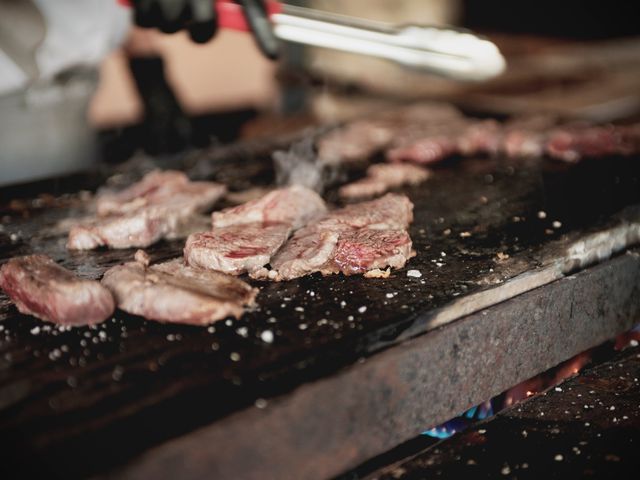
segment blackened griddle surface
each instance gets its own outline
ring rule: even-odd
[[[416,335],[430,329],[428,319],[439,308],[504,278],[538,267],[540,252],[563,235],[596,230],[613,223],[611,216],[627,206],[640,203],[640,162],[636,159],[611,158],[570,166],[537,161],[516,164],[478,159],[450,162],[438,168],[435,177],[423,186],[404,190],[415,204],[415,220],[410,230],[418,256],[386,280],[337,276],[325,278],[316,275],[287,283],[260,284],[259,308],[238,320],[217,323],[213,329],[158,324],[117,312],[114,318],[97,327],[58,331],[33,318],[19,314],[4,296],[0,296],[0,447],[8,460],[3,467],[66,476],[93,474],[107,471],[150,447],[215,420],[350,365],[399,341],[398,336],[409,329]],[[47,182],[22,189],[24,200],[4,205],[0,249],[0,259],[41,251],[85,278],[99,278],[107,267],[132,259],[133,250],[74,253],[64,249],[65,235],[53,235],[51,228],[59,219],[82,215],[84,201],[77,196],[57,198],[55,186]],[[205,159],[189,166],[194,176],[212,178],[241,188],[269,177],[269,167],[262,156],[239,156],[230,163],[220,162],[212,169]],[[183,241],[163,242],[147,250],[156,261],[181,255]],[[31,203],[39,188],[55,195]],[[273,343],[265,343],[260,336],[265,330],[274,333]],[[420,270],[422,278],[407,277],[407,270]],[[16,190],[0,191],[6,203]],[[497,260],[497,252],[510,255],[509,260]]]

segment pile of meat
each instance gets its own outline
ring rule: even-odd
[[[211,230],[189,235],[184,250],[184,257],[153,265],[144,251],[138,250],[133,261],[110,268],[100,282],[79,278],[44,255],[34,255],[10,259],[0,270],[0,286],[14,302],[20,311],[60,325],[82,325],[99,323],[110,317],[116,306],[122,310],[154,321],[203,325],[231,316],[239,317],[254,303],[258,291],[235,276],[246,273],[256,279],[287,280],[318,272],[324,274],[362,274],[368,277],[387,277],[391,268],[402,268],[414,254],[407,229],[413,218],[413,205],[405,195],[388,194],[376,200],[355,204],[330,212],[320,195],[305,187],[292,186],[275,190],[239,206],[212,213]],[[224,186],[206,182],[190,182],[182,173],[155,171],[144,177],[141,181],[118,193],[101,194],[97,199],[97,216],[93,222],[73,228],[69,235],[68,248],[93,248],[103,245],[118,248],[151,243],[173,231],[190,215],[211,206],[224,192]],[[378,184],[391,185],[420,181],[428,176],[422,170],[409,166],[407,174],[395,173],[382,165],[369,170],[369,176],[353,188],[373,194],[383,191]]]
[[[401,268],[413,254],[410,238],[406,230],[412,219],[413,205],[406,196],[389,194],[377,200],[353,205],[329,213],[323,201],[315,192],[304,187],[294,186],[273,191],[262,198],[222,212],[214,212],[211,231],[191,235],[187,240],[184,252],[185,262],[191,266],[224,272],[235,275],[247,273],[255,279],[288,280],[316,272],[326,275],[336,273],[373,275],[388,267]]]
[[[68,249],[89,250],[104,246],[115,248],[146,247],[162,239],[178,235],[180,231],[192,218],[194,214],[209,210],[226,193],[226,188],[222,185],[212,182],[191,182],[184,173],[177,171],[153,171],[145,176],[141,181],[120,192],[100,194],[97,199],[97,218],[73,227],[70,232],[67,245]]]
[[[583,158],[616,155],[630,155],[640,153],[640,124],[615,126],[611,125],[600,126],[583,123],[561,123],[557,118],[550,116],[536,116],[516,119],[503,123],[492,120],[479,120],[465,117],[453,107],[435,104],[418,104],[381,113],[372,117],[354,121],[323,136],[317,143],[319,155],[323,162],[331,164],[342,164],[366,160],[378,153],[383,153],[388,162],[411,162],[423,165],[433,164],[454,155],[469,156],[481,154],[506,156],[510,158],[547,156],[551,158],[567,162],[578,162]]]

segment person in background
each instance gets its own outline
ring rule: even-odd
[[[98,83],[98,68],[106,56],[113,50],[125,44],[130,37],[132,19],[141,27],[158,28],[167,34],[187,29],[192,40],[200,43],[209,41],[216,33],[217,21],[213,0],[134,0],[129,8],[112,0],[0,0],[0,185],[59,175],[80,170],[95,162],[98,155],[96,138],[86,119],[87,108]],[[185,135],[185,122],[181,120],[179,107],[164,77],[162,60],[144,47],[139,34],[125,50],[129,53],[132,72],[145,107],[145,117],[152,126],[149,131],[158,133],[166,128],[179,130],[177,135]],[[275,58],[279,46],[271,30],[262,0],[240,0],[261,52],[270,58]]]

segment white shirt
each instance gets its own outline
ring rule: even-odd
[[[0,95],[23,89],[31,82],[37,80],[48,80],[64,70],[78,66],[97,67],[108,53],[119,46],[125,40],[131,21],[131,10],[118,4],[116,0],[31,0],[37,7],[44,18],[46,29],[44,40],[36,50],[35,57],[39,72],[38,78],[30,78],[12,61],[10,57],[0,50]]]

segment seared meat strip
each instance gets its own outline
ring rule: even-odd
[[[320,270],[323,274],[336,273],[340,272],[346,275],[357,274],[362,274],[375,269],[383,269],[387,267],[398,268],[403,268],[408,259],[412,258],[415,254],[412,249],[412,242],[407,230],[382,230],[367,227],[341,233],[331,261]]]
[[[386,156],[387,160],[391,162],[411,162],[419,164],[429,164],[436,163],[458,152],[458,145],[456,139],[449,136],[441,135],[436,135],[421,139],[408,145],[394,148],[387,151]]]
[[[406,229],[413,220],[413,204],[406,195],[389,193],[380,198],[373,200],[350,205],[332,212],[318,221],[317,225],[321,227],[334,228],[339,225],[355,228],[361,228],[366,226],[379,229]]]
[[[279,223],[288,224],[294,229],[298,229],[310,221],[326,213],[326,205],[320,196],[312,190],[301,186],[295,185],[290,187],[275,190],[256,200],[250,201],[242,205],[217,212],[212,213],[212,224],[214,228],[251,223],[261,223],[266,224]]]
[[[365,178],[343,186],[339,190],[340,197],[344,199],[353,199],[376,196],[384,193],[391,189],[400,187],[404,185],[417,185],[428,179],[431,174],[429,170],[419,166],[408,164],[376,164],[369,167]]]
[[[553,158],[572,163],[586,157],[599,157],[615,155],[630,155],[640,152],[640,124],[626,126],[612,126],[571,127],[559,128],[551,133],[546,144],[546,153]]]
[[[253,272],[251,276],[258,279],[287,280],[301,277],[321,270],[331,259],[340,236],[340,231],[351,227],[325,228],[319,228],[314,225],[297,231],[285,246],[276,254],[271,262],[271,271],[264,268]]]
[[[177,235],[195,214],[211,207],[226,191],[225,186],[212,182],[190,182],[176,172],[152,172],[137,184],[122,192],[118,200],[111,198],[100,207],[100,199],[97,205],[104,211],[120,213],[97,218],[87,223],[74,226],[69,233],[67,248],[85,250],[106,246],[114,248],[146,247],[164,238]],[[145,194],[137,199],[130,199],[131,191],[144,190]],[[158,184],[159,180],[169,178],[169,183],[165,185]]]
[[[187,264],[191,266],[210,269],[234,275],[238,275],[247,272],[252,273],[270,262],[271,256],[287,241],[291,231],[289,224],[276,224],[264,225],[260,223],[252,223],[216,228],[212,231],[193,234],[188,238],[184,251],[184,257]]]
[[[554,116],[550,115],[535,115],[533,116],[517,118],[506,123],[504,129],[501,150],[508,158],[530,158],[541,157],[544,153],[546,139],[550,130],[558,123],[558,119]]]
[[[279,281],[292,279],[320,271],[323,275],[342,273],[346,275],[357,274],[365,274],[370,271],[387,267],[402,268],[413,255],[412,243],[406,229],[413,218],[413,205],[407,197],[402,195],[388,194],[379,199],[352,205],[330,213],[324,218],[298,231],[288,243],[276,254],[271,263],[272,270],[263,269],[252,274],[256,278],[266,278]]]
[[[355,120],[322,136],[317,143],[318,154],[321,162],[328,164],[344,164],[366,160],[376,153],[391,147],[407,144],[424,137],[436,130],[442,130],[442,124],[450,125],[460,121],[462,117],[459,111],[450,105],[440,104],[424,103],[407,107],[403,107],[380,113],[371,117]]]
[[[217,272],[197,269],[184,265],[181,258],[148,267],[143,262],[132,262],[114,267],[106,272],[102,282],[113,294],[120,309],[155,321],[196,325],[205,325],[232,316],[239,318],[244,313],[244,306],[253,304],[258,291],[239,279]]]
[[[171,170],[164,171],[158,170],[154,170],[146,175],[138,182],[118,192],[105,192],[98,195],[97,200],[97,212],[99,216],[104,216],[116,214],[122,214],[134,211],[143,206],[156,203],[178,191],[184,186],[189,183],[189,179],[183,172]]]
[[[44,255],[30,255],[11,259],[0,268],[0,286],[16,305],[19,311],[56,324],[76,326],[99,323],[110,317],[115,307],[111,293],[97,281],[77,278],[73,273],[57,264],[50,258]]]

